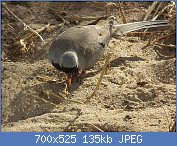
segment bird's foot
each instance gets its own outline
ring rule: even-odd
[[[67,75],[66,84],[68,86],[70,86],[73,82],[73,74],[72,73],[68,73]]]
[[[84,77],[86,73],[86,71],[84,70],[80,70],[80,71],[72,73],[68,73],[67,76],[67,80],[66,81],[67,87],[71,85],[75,82],[81,84],[82,80]]]
[[[86,72],[85,70],[80,70],[82,71],[79,71],[76,77],[76,83],[77,81],[80,85],[82,81],[85,76]]]
[[[77,83],[81,84],[82,80],[84,77],[86,73],[86,71],[84,70],[80,70],[80,71],[73,73],[73,82],[77,82]]]

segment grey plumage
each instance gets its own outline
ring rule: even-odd
[[[89,25],[91,26],[81,26],[73,27],[64,32],[58,36],[58,37],[52,44],[49,50],[49,58],[50,62],[58,63],[60,65],[61,65],[60,60],[61,55],[65,52],[68,51],[72,51],[76,53],[78,57],[79,67],[81,70],[86,69],[88,69],[94,66],[94,65],[99,59],[103,54],[105,49],[107,46],[110,40],[110,32],[108,28],[101,26]],[[68,62],[68,66],[64,67],[69,67],[71,63],[72,62]]]
[[[147,28],[159,27],[163,26],[167,26],[169,25],[167,20],[157,20],[155,21],[145,21],[137,22],[129,23],[125,24],[115,25],[113,29],[113,34],[118,35],[123,35],[130,32],[137,30],[139,30],[144,28],[148,29]]]
[[[116,34],[117,35],[121,35],[137,30],[144,28],[150,28],[154,27],[169,26],[168,21],[165,20],[147,21],[129,23],[125,24],[115,25],[114,26],[113,19],[111,19],[106,26],[91,25],[85,26],[79,26],[73,27],[60,34],[54,41],[51,46],[49,50],[49,55],[48,53],[49,60],[55,67],[62,71],[67,72],[66,70],[69,69],[73,68],[77,68],[80,70],[91,69],[102,56],[104,52],[107,47],[112,35]],[[68,71],[72,72],[72,69]],[[70,54],[69,56],[67,55]]]

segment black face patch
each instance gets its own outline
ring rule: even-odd
[[[57,63],[54,63],[53,59],[52,61],[52,65],[57,69],[66,73],[71,73],[78,72],[78,67],[68,68],[61,66]]]
[[[52,64],[56,69],[61,70],[61,68],[59,64],[58,63],[54,63],[53,59],[52,62]]]
[[[78,67],[69,68],[63,67],[61,67],[61,71],[65,72],[66,73],[73,73],[78,72]]]

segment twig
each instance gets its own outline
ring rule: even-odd
[[[103,76],[107,67],[109,60],[111,56],[111,53],[109,52],[106,58],[105,64],[104,65],[99,79],[97,83],[96,88],[95,88],[93,93],[88,97],[87,98],[85,102],[83,103],[87,103],[92,99],[90,98],[94,98],[93,97],[98,89],[99,89],[99,87],[103,78]]]
[[[96,20],[97,21],[99,19],[106,19],[110,16],[106,15],[105,16],[99,17],[85,16],[87,17],[75,16],[71,16],[65,17],[71,22],[79,21],[79,22],[83,21],[87,21]]]
[[[91,22],[86,25],[95,25],[101,20],[105,20],[110,16],[103,16],[101,17],[100,17],[92,22]]]
[[[21,22],[24,26],[24,28],[28,29],[30,31],[39,37],[42,42],[45,43],[42,37],[43,36],[40,36],[38,32],[37,32],[24,22],[13,13],[3,2],[2,5],[14,18]]]
[[[176,132],[176,120],[173,125],[169,131],[170,132]]]
[[[63,100],[76,103],[83,104],[85,103],[75,100],[71,99],[67,99],[65,96],[60,93],[59,94],[58,92],[59,96],[51,92],[48,92],[48,94],[56,97],[62,100]]]
[[[101,132],[105,132],[97,126],[91,123],[88,123],[91,125],[95,128]]]
[[[166,118],[169,130],[170,132],[170,121],[169,123],[168,113],[167,113],[165,108],[162,104],[159,98],[158,97],[158,102],[161,104],[162,108],[164,111]]]
[[[151,13],[154,9],[158,3],[158,1],[154,1],[156,2],[153,2],[151,6],[149,7],[147,12],[146,13],[144,18],[143,21],[146,21]]]
[[[152,41],[151,45],[152,45],[159,41],[160,40],[164,39],[170,36],[175,34],[177,32],[174,32],[170,33],[161,37],[158,38],[153,41]]]
[[[134,31],[136,32],[130,32],[127,34],[147,34],[160,33],[165,32],[163,31],[154,31],[142,32]]]
[[[58,81],[54,78],[48,76],[42,75],[43,76],[39,75],[35,78],[39,80],[39,81],[46,82],[55,82]]]
[[[170,45],[164,44],[155,43],[154,46],[159,46],[172,48],[176,49],[176,46],[171,44]]]
[[[159,2],[159,4],[152,17],[153,18],[156,16],[163,3],[164,2]]]
[[[156,20],[165,10],[166,8],[167,10],[167,6],[165,6],[157,15],[152,18],[152,20]]]
[[[47,24],[47,25],[41,28],[36,30],[37,33],[38,31],[38,33],[43,31],[47,29],[50,25],[50,23]]]
[[[50,25],[51,24],[47,24],[47,25],[41,28],[36,30],[37,33],[41,32],[47,29]],[[32,34],[28,34],[25,38],[22,39],[25,40],[26,40],[30,38],[35,34],[33,32]]]
[[[38,99],[43,101],[41,102],[48,103],[49,103],[55,106],[57,105],[57,104],[49,101],[36,95],[34,95],[32,96]]]
[[[69,22],[60,15],[61,14],[56,13],[56,12],[53,8],[49,8],[49,12],[54,16],[56,20],[61,20],[63,23],[68,25],[69,24],[71,23]],[[63,8],[64,10],[64,4],[65,6],[64,2],[61,7],[61,12],[62,10]]]
[[[151,20],[155,21],[164,11],[167,7],[166,5],[161,11],[157,14],[159,8],[159,9],[162,3],[161,1],[160,4],[158,5],[158,7],[155,12]],[[145,29],[144,32],[146,32],[148,29]],[[145,37],[145,34],[144,37]],[[156,15],[157,14],[157,15]]]
[[[147,46],[148,45],[149,47],[152,41],[152,39],[154,35],[152,32],[149,38]]]
[[[170,130],[170,123],[168,117],[168,115],[165,109],[166,108],[162,106],[163,110],[164,110],[167,122],[169,130]]]
[[[169,56],[163,55],[156,50],[155,51],[157,54],[158,55],[161,57],[166,58],[164,59],[169,59],[176,58],[176,54],[174,53],[173,55]],[[158,47],[161,49],[161,47],[157,46]]]
[[[127,23],[127,21],[124,14],[122,7],[120,2],[118,2],[119,8],[121,15],[123,23]]]

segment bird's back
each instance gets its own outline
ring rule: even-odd
[[[93,67],[103,54],[105,49],[107,46],[110,40],[110,33],[108,28],[106,27],[99,26],[93,25],[89,25],[87,26],[81,26],[73,27],[67,30],[58,36],[52,44],[49,50],[49,58],[50,62],[54,61],[55,63],[59,63],[60,57],[64,52],[69,50],[74,51],[76,52],[78,56],[79,66],[80,69],[88,69]]]

